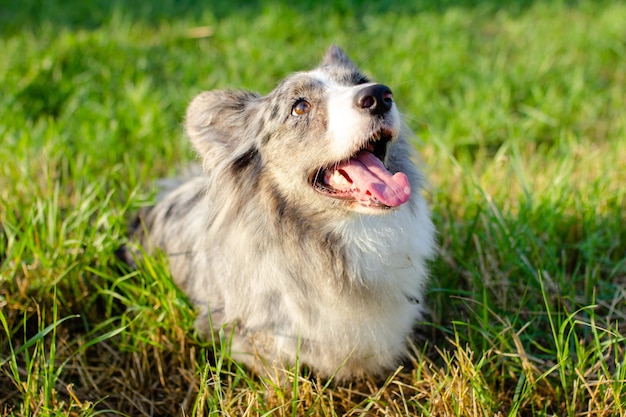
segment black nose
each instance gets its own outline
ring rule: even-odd
[[[355,107],[367,110],[374,115],[383,115],[391,109],[393,102],[392,93],[389,87],[381,84],[375,84],[361,89],[355,96],[354,101]]]

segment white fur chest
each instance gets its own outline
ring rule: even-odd
[[[378,372],[395,365],[398,358],[404,354],[406,338],[423,312],[423,293],[427,278],[425,262],[431,255],[433,245],[434,231],[425,203],[419,198],[417,206],[406,206],[384,216],[357,216],[342,226],[342,243],[348,251],[345,268],[352,270],[350,275],[361,279],[339,289],[331,283],[321,297],[308,299],[312,310],[317,313],[313,316],[298,308],[289,309],[289,329],[282,329],[288,337],[281,337],[281,331],[277,332],[274,341],[277,351],[293,360],[298,353],[302,362],[311,363],[323,374],[332,375],[340,368],[339,376]],[[306,347],[298,347],[294,342],[294,333]],[[289,294],[283,294],[288,304]]]

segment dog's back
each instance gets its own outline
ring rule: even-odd
[[[199,308],[198,329],[206,334],[225,326],[233,331],[232,354],[260,372],[268,365],[295,362],[296,356],[322,375],[343,378],[369,373],[376,374],[395,365],[405,350],[405,340],[422,311],[424,286],[427,276],[425,261],[432,253],[434,231],[427,207],[420,193],[421,177],[410,157],[411,148],[400,129],[400,119],[389,87],[369,82],[340,48],[330,47],[321,65],[312,71],[293,74],[266,96],[240,91],[214,91],[201,94],[192,101],[187,112],[186,131],[202,158],[204,174],[181,185],[143,215],[135,237],[148,249],[156,247],[168,254],[174,279]]]

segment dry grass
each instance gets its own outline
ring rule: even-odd
[[[626,189],[626,117],[626,8],[622,1],[514,2],[367,3],[351,0],[327,9],[314,2],[258,4],[200,4],[191,0],[153,5],[108,2],[9,2],[0,14],[0,106],[0,226],[0,416],[178,415],[517,416],[626,416]],[[199,339],[193,329],[194,311],[171,281],[164,258],[148,258],[138,271],[128,271],[115,259],[115,251],[125,240],[127,218],[152,199],[151,182],[193,159],[179,132],[185,103],[202,88],[243,87],[264,92],[288,72],[312,66],[330,43],[339,43],[376,78],[390,84],[408,122],[422,140],[415,142],[426,163],[431,186],[428,193],[440,238],[440,254],[433,262],[428,304],[432,312],[413,341],[412,360],[387,378],[340,385],[291,370],[280,371],[273,380],[256,377],[229,360],[227,347]]]

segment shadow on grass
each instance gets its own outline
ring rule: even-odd
[[[521,329],[531,324],[520,338],[531,352],[538,345],[549,345],[551,341],[550,319],[558,320],[573,313],[583,322],[589,322],[593,318],[608,328],[623,320],[626,303],[624,288],[626,284],[626,230],[621,226],[626,219],[622,204],[618,198],[606,197],[606,212],[600,215],[589,211],[577,211],[563,203],[522,203],[515,213],[505,213],[492,202],[466,208],[462,218],[454,214],[452,209],[436,208],[434,214],[439,233],[441,253],[432,266],[432,280],[429,295],[433,323],[440,333],[434,333],[440,341],[450,338],[454,328],[474,350],[483,352],[493,347],[485,336],[489,333],[494,334],[510,325],[515,329]]]
[[[58,28],[83,29],[95,28],[109,21],[117,13],[136,22],[141,22],[148,25],[157,25],[178,19],[196,19],[200,21],[202,16],[211,15],[218,20],[233,15],[254,17],[264,10],[280,5],[280,1],[251,0],[238,2],[223,2],[219,1],[205,2],[194,0],[167,0],[156,2],[145,1],[138,2],[98,0],[86,2],[82,1],[42,0],[8,0],[0,11],[0,27],[5,34],[15,34],[25,29],[36,30],[41,24],[48,24]],[[376,2],[361,0],[342,0],[331,4],[314,1],[291,2],[288,7],[298,13],[322,16],[329,12],[346,16],[359,17],[381,13],[414,14],[426,12],[441,13],[450,8],[481,9],[487,11],[505,10],[513,14],[520,14],[538,0],[513,0],[505,3],[494,0],[445,0],[436,2],[420,0],[410,2],[399,0]],[[576,5],[576,1],[572,0],[567,2]]]

